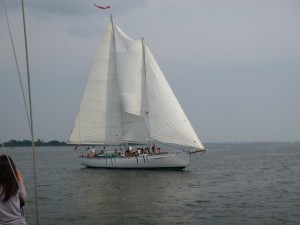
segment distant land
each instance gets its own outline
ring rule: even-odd
[[[215,141],[217,142],[207,142],[203,143],[204,145],[211,144],[227,144],[231,145],[248,144],[254,144],[252,143],[259,144],[271,144],[286,143],[293,144],[291,143],[298,144],[300,143],[300,141],[243,141],[240,142],[236,141],[231,142],[229,141],[223,141],[219,142]],[[68,144],[68,143],[64,141],[52,140],[47,142],[40,139],[38,139],[38,140],[34,142],[36,147],[37,146],[71,146],[73,145],[74,147],[74,144]],[[32,144],[31,140],[25,140],[19,141],[21,140],[15,140],[13,139],[9,141],[3,143],[5,147],[25,147],[32,146]],[[89,146],[86,144],[82,144],[82,146]]]
[[[30,140],[23,140],[21,141],[15,140],[14,139],[3,143],[5,147],[21,147],[32,146],[32,141]],[[53,140],[46,142],[40,139],[38,139],[38,140],[34,142],[35,146],[63,146],[68,145],[67,142],[55,140]]]

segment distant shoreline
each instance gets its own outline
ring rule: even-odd
[[[270,144],[287,143],[291,144],[292,143],[298,144],[300,141],[251,141],[253,142],[247,141],[242,142],[244,141],[238,142],[240,141],[229,142],[231,141],[223,142],[219,142],[215,141],[217,142],[206,142],[202,143],[205,145],[210,144],[227,144],[231,145],[248,144]],[[36,142],[35,140],[35,146],[74,146],[74,144],[68,144],[68,143],[64,141],[52,140],[47,142],[40,139],[39,138]],[[23,141],[13,139],[2,144],[6,147],[28,147],[32,146],[32,142],[29,140],[21,140]],[[82,144],[82,146],[88,146],[90,145]]]
[[[7,147],[27,147],[32,146],[32,141],[30,140],[21,140],[23,141],[15,140],[14,139],[3,143],[4,146]],[[69,145],[68,143],[63,141],[53,140],[46,142],[40,139],[38,139],[38,140],[34,142],[35,146],[64,146]]]

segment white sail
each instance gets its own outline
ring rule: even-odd
[[[204,148],[191,125],[189,121],[177,100],[173,92],[155,60],[148,47],[145,45],[146,77],[148,110],[150,134],[151,138],[157,140],[164,142],[197,148],[204,149]]]
[[[122,109],[125,112],[139,116],[141,115],[141,107],[142,85],[142,48],[141,41],[134,41],[124,34],[118,26],[115,26],[115,35],[116,57],[117,63],[118,79],[119,91],[121,99]]]
[[[105,33],[100,47],[97,52],[95,59],[93,63],[90,75],[75,123],[73,130],[70,137],[69,142],[75,144],[118,144],[121,142],[122,134],[120,100],[118,90],[118,83],[116,66],[115,47],[113,39],[112,25],[109,24]]]
[[[122,116],[122,123],[123,131],[122,140],[127,142],[140,143],[148,143],[149,141],[149,133],[144,121],[143,117],[125,113],[123,113]]]
[[[135,41],[130,38],[116,25],[112,21],[108,26],[92,67],[92,69],[69,142],[75,144],[96,144],[115,145],[124,142],[131,142],[146,143],[149,138],[158,141],[200,149],[204,148],[191,125],[164,76],[149,49],[141,40]]]
[[[147,143],[147,138],[149,138],[149,133],[145,124],[143,117],[141,117],[142,106],[143,84],[143,52],[141,40],[135,41],[130,38],[115,24],[114,34],[115,40],[116,57],[118,76],[118,85],[121,102],[122,114],[122,140],[128,142]]]

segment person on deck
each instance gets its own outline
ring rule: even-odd
[[[153,143],[152,148],[152,153],[155,154],[155,145]]]
[[[10,157],[6,155],[2,155],[0,158],[0,224],[13,225],[25,225],[27,224],[24,217],[22,216],[22,212],[21,207],[25,204],[26,198],[26,193],[24,184],[23,179],[19,170],[17,170],[14,163]]]
[[[91,150],[90,158],[91,157],[96,157],[96,153],[95,146],[93,146]]]

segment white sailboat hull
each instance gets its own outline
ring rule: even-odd
[[[179,154],[175,154],[166,154],[146,155],[142,155],[135,157],[120,157],[94,158],[80,157],[81,164],[87,167],[98,168],[104,168],[127,169],[183,169],[189,164],[190,155],[186,153]]]

